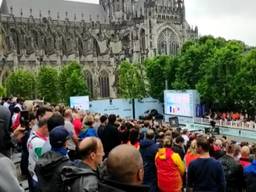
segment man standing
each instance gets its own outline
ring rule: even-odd
[[[70,133],[70,137],[67,142],[67,147],[69,150],[69,156],[71,160],[74,160],[77,156],[76,150],[78,145],[78,136],[76,135],[74,127],[72,123],[72,111],[73,110],[67,109],[64,114],[64,120],[65,118],[64,126],[66,130]]]
[[[41,119],[38,124],[39,126],[39,128],[35,131],[32,132],[29,138],[27,143],[27,147],[29,152],[29,162],[28,169],[31,175],[32,179],[33,180],[29,181],[28,180],[31,191],[38,191],[38,179],[35,173],[35,169],[36,163],[41,156],[45,153],[51,150],[51,146],[48,137],[49,133],[47,125],[47,120],[45,119]]]
[[[61,173],[64,186],[64,191],[68,188],[70,192],[97,192],[98,190],[98,174],[97,170],[98,166],[102,163],[102,160],[104,155],[104,151],[103,146],[99,138],[93,137],[87,137],[80,143],[79,148],[79,152],[82,160],[74,163],[72,165],[63,167]]]
[[[185,141],[183,137],[182,136],[178,136],[175,140],[175,142],[172,149],[173,149],[173,151],[179,154],[181,159],[183,160],[185,155],[184,144]]]
[[[210,146],[208,141],[206,137],[200,135],[197,139],[197,151],[200,156],[199,158],[191,162],[188,168],[187,182],[188,190],[190,192],[200,192],[204,191],[211,192],[224,192],[225,190],[225,181],[224,172],[221,163],[214,159],[210,158],[209,152]]]
[[[142,156],[144,165],[144,179],[143,183],[147,185],[150,185],[150,191],[152,192],[156,192],[157,190],[156,168],[155,165],[155,157],[158,150],[158,146],[159,145],[155,144],[154,139],[155,135],[153,130],[152,129],[148,129],[146,132],[145,139],[140,141],[140,152]]]
[[[62,126],[60,126],[55,128],[50,132],[49,136],[51,147],[51,151],[49,151],[42,155],[41,157],[36,164],[35,172],[36,172],[38,179],[39,187],[42,192],[49,192],[53,191],[57,192],[61,192],[61,187],[62,185],[60,176],[60,172],[62,168],[63,167],[69,163],[69,159],[67,155],[68,151],[66,147],[67,141],[69,138],[69,132]]]
[[[107,157],[109,152],[115,147],[121,144],[118,131],[115,125],[116,117],[115,115],[111,114],[108,118],[108,124],[104,130],[102,136],[102,141],[104,148],[106,156]]]
[[[99,191],[102,192],[148,192],[150,187],[142,185],[143,181],[144,174],[143,163],[142,157],[137,149],[130,145],[124,144],[125,145],[120,145],[114,148],[109,154],[108,158],[106,162],[107,166],[107,170],[109,174],[109,178],[105,179],[102,183],[99,184]]]

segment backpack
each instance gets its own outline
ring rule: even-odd
[[[77,175],[71,175],[73,176],[69,178],[65,177],[67,176],[67,172],[74,167],[77,167],[74,165],[70,165],[72,166],[64,166],[61,171],[62,190],[60,191],[65,192],[72,192],[72,187],[75,188],[77,187],[75,186],[73,186],[76,180],[81,178],[83,175],[83,177],[85,176],[96,175],[93,171],[89,170],[86,170],[85,168],[84,172],[80,173]],[[78,181],[78,185],[80,184]],[[78,187],[79,189],[79,186]]]

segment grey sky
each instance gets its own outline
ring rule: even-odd
[[[224,37],[228,39],[238,39],[243,41],[250,45],[256,46],[256,27],[255,22],[256,18],[256,14],[255,10],[256,6],[256,0],[193,0],[185,0],[186,6],[186,14],[188,22],[192,25],[197,25],[199,28],[199,33],[202,35],[211,34],[215,36],[220,36]]]

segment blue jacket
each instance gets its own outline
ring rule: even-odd
[[[158,150],[158,145],[152,140],[145,139],[140,142],[140,152],[142,156],[144,164],[144,184],[149,185],[150,185],[150,192],[154,192],[157,191],[157,184],[156,173],[155,160],[155,156]]]
[[[83,139],[87,137],[94,137],[92,136],[97,137],[97,134],[95,129],[90,127],[87,129],[87,130],[79,135],[80,138]]]
[[[246,187],[246,191],[249,192],[255,192],[256,186],[256,160],[254,160],[251,165],[245,167],[244,170],[245,179]]]

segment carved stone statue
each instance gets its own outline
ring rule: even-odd
[[[26,51],[27,55],[29,55],[35,52],[34,40],[31,34],[28,33],[26,36]]]

